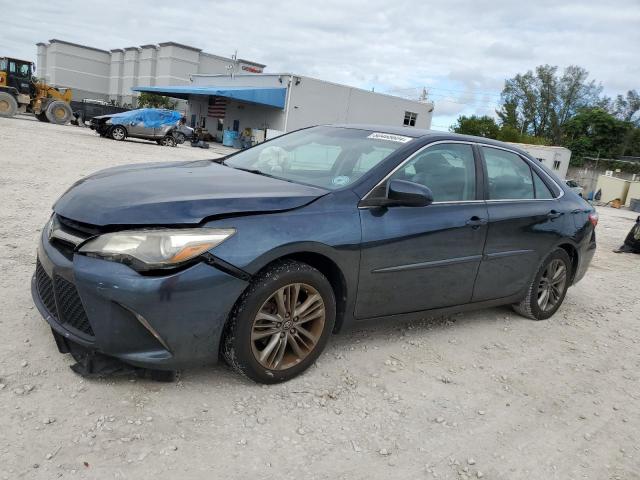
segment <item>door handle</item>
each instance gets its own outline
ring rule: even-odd
[[[555,210],[551,210],[547,215],[548,218],[553,219],[560,217],[562,214],[562,213]]]
[[[481,225],[485,225],[488,222],[486,218],[482,218],[477,216],[473,216],[473,217],[466,221],[466,225],[470,226],[474,229],[478,229]]]

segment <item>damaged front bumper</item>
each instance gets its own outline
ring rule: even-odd
[[[246,287],[247,282],[205,263],[199,263],[177,272],[162,276],[145,276],[120,263],[80,255],[51,243],[43,231],[38,247],[38,260],[32,283],[32,295],[36,306],[53,331],[59,350],[64,353],[73,353],[76,360],[95,370],[95,360],[105,356],[136,367],[158,370],[174,370],[187,365],[217,362],[220,338],[227,318],[236,300]]]

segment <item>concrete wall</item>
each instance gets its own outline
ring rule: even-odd
[[[406,111],[417,113],[415,128],[430,129],[433,112],[433,104],[413,101],[402,98],[368,91],[348,86],[331,83],[307,77],[295,76],[291,86],[288,110],[287,131],[313,125],[329,123],[363,123],[383,125],[403,126]]]
[[[631,182],[627,193],[627,198],[625,204],[627,206],[629,206],[632,198],[635,199],[640,199],[640,182]]]
[[[603,202],[609,202],[615,199],[620,199],[624,203],[626,202],[629,189],[631,182],[623,179],[601,175],[598,179],[595,191],[601,190],[601,196],[600,200]]]
[[[38,50],[36,70],[37,76],[43,78],[53,86],[70,88],[74,89],[74,99],[90,98],[106,100],[108,96],[110,73],[110,52],[58,40],[51,40],[49,44],[38,44]]]
[[[574,180],[585,189],[585,197],[587,197],[590,192],[594,192],[599,177],[611,168],[606,168],[601,161],[596,171],[594,164],[580,167],[570,166],[567,172],[566,178]],[[632,182],[640,179],[640,174],[636,174],[624,172],[614,172],[612,176],[622,179],[632,181]]]
[[[193,86],[215,86],[219,87],[236,86],[271,87],[286,87],[288,76],[279,74],[265,74],[257,75],[253,74],[237,75],[223,74],[211,75],[199,74],[192,77]]]
[[[550,169],[561,179],[566,179],[571,156],[571,151],[565,147],[535,145],[515,143],[510,143],[513,145],[528,153]],[[560,162],[559,166],[555,167],[555,162]]]
[[[197,48],[172,42],[106,51],[61,40],[53,39],[46,43],[37,43],[37,75],[44,78],[54,86],[73,88],[74,100],[90,99],[112,100],[120,104],[134,104],[138,94],[131,91],[131,87],[140,86],[167,85],[185,85],[190,83],[190,76],[194,74],[221,74],[229,72],[227,68],[230,64],[235,72],[243,72],[242,67],[249,67],[261,71],[264,65],[244,60],[236,60],[206,53]]]

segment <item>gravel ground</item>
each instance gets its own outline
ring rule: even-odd
[[[497,308],[416,322],[368,325],[334,336],[316,365],[304,375],[285,384],[267,387],[245,381],[222,365],[183,372],[177,382],[168,384],[126,377],[87,381],[70,371],[71,357],[58,354],[49,329],[31,303],[29,282],[34,269],[36,239],[49,214],[52,202],[75,180],[97,169],[125,163],[190,158],[211,158],[222,149],[164,148],[148,142],[117,142],[101,139],[85,128],[42,124],[25,117],[0,120],[0,252],[4,274],[0,283],[0,478],[158,478],[226,478],[385,479],[389,478],[494,479],[640,479],[640,294],[640,255],[611,253],[632,226],[633,212],[600,208],[599,248],[586,278],[570,290],[561,310],[549,321],[535,322],[520,317],[507,308]]]

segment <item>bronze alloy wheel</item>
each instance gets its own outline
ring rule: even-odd
[[[256,360],[264,367],[271,370],[285,370],[296,365],[306,358],[314,349],[324,330],[326,316],[325,305],[321,295],[315,288],[303,283],[293,283],[280,288],[267,299],[259,310],[253,322],[251,333],[251,345],[253,354]]]
[[[544,312],[554,309],[562,297],[567,279],[567,270],[564,262],[559,259],[553,259],[547,266],[540,279],[538,287],[538,307]]]
[[[0,99],[0,113],[5,113],[9,112],[10,108],[10,106],[9,101],[2,99]]]

